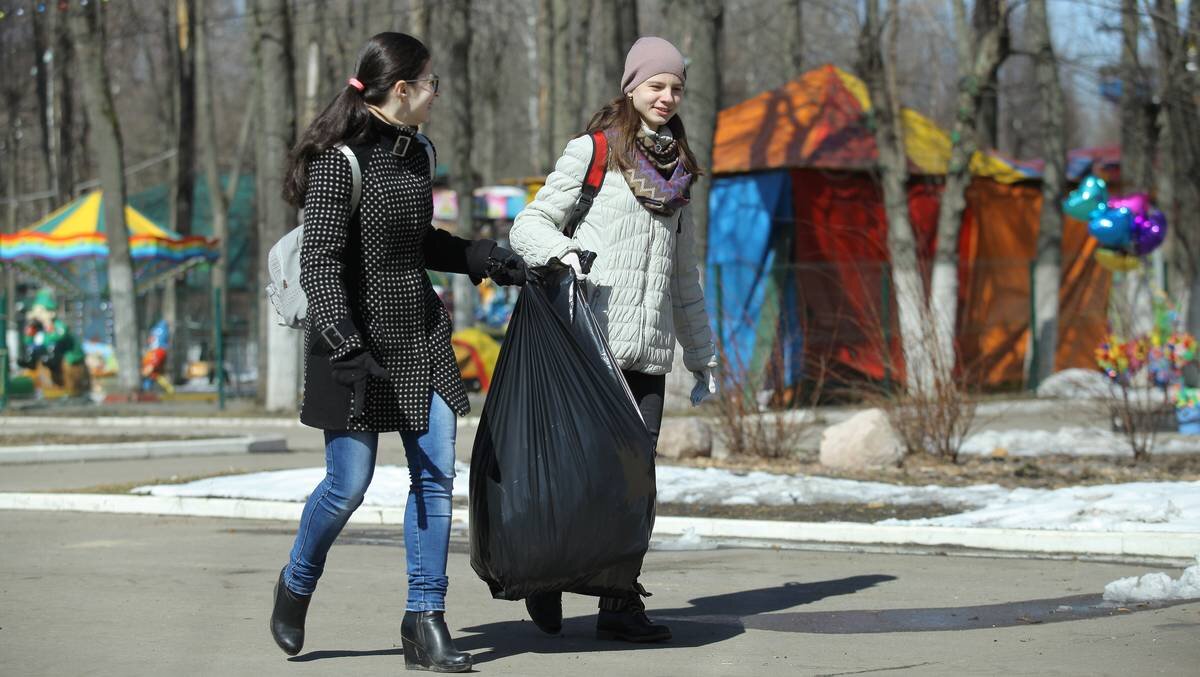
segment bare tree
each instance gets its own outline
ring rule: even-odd
[[[638,0],[610,0],[598,3],[602,18],[597,27],[596,33],[599,37],[599,59],[603,65],[604,80],[607,84],[608,90],[616,89],[623,73],[625,55],[639,35],[638,26]]]
[[[225,327],[224,317],[228,312],[229,234],[229,210],[236,194],[240,176],[240,167],[256,112],[257,88],[251,88],[237,142],[229,159],[234,163],[227,186],[223,187],[220,178],[220,167],[218,159],[217,108],[213,88],[212,61],[206,24],[208,15],[207,2],[197,3],[195,19],[197,114],[197,129],[198,139],[203,150],[203,163],[210,200],[212,235],[218,242],[218,257],[212,266],[211,283],[217,294],[221,311],[220,324]]]
[[[1174,276],[1188,292],[1186,330],[1194,335],[1200,335],[1200,186],[1195,182],[1200,173],[1200,111],[1197,104],[1200,86],[1195,75],[1188,71],[1188,47],[1194,36],[1200,34],[1200,2],[1193,0],[1189,5],[1187,31],[1180,31],[1177,4],[1172,0],[1154,0],[1152,18],[1158,52],[1160,78],[1159,97],[1163,108],[1161,137],[1167,152],[1162,153],[1165,167],[1159,182],[1159,194],[1172,225],[1168,238]],[[1187,375],[1190,385],[1197,385],[1197,375],[1192,368]]]
[[[805,47],[804,34],[804,14],[803,10],[804,0],[785,0],[786,7],[791,13],[786,17],[792,28],[787,33],[788,54],[791,78],[798,77],[804,70],[804,51]]]
[[[451,184],[458,198],[458,236],[470,239],[474,238],[473,203],[473,191],[477,184],[472,161],[473,143],[473,115],[470,64],[471,34],[470,0],[451,0],[444,4],[449,58],[447,78],[447,93],[451,142],[448,156],[451,169]],[[453,282],[454,294],[454,326],[460,330],[474,324],[474,290],[467,276],[456,275]]]
[[[722,35],[724,28],[724,0],[696,0],[692,2],[670,5],[668,11],[669,23],[681,34],[676,38],[687,63],[687,84],[683,115],[687,125],[688,141],[701,167],[707,171],[712,165],[713,141],[721,98],[721,85]],[[708,215],[708,195],[712,181],[710,177],[705,177],[693,185],[690,207],[693,217],[698,254],[703,261],[706,254]]]
[[[959,77],[957,114],[953,128],[951,154],[939,207],[936,248],[931,283],[930,306],[935,347],[932,353],[937,378],[948,379],[955,365],[955,323],[957,315],[959,246],[962,218],[966,203],[965,191],[971,181],[970,160],[982,144],[981,122],[985,121],[986,90],[994,88],[997,70],[1008,54],[1007,0],[976,0],[974,18],[968,27],[965,0],[954,0]]]
[[[934,382],[932,358],[926,343],[928,320],[922,276],[919,265],[916,241],[909,216],[907,190],[908,172],[899,99],[897,94],[893,70],[898,32],[898,0],[888,0],[888,12],[881,17],[879,0],[866,0],[866,14],[859,40],[859,73],[866,85],[872,102],[869,121],[874,131],[878,154],[877,172],[882,191],[887,224],[887,243],[891,264],[891,278],[897,302],[901,340],[907,375],[906,383],[909,393],[922,394],[932,392]]]
[[[1026,25],[1034,55],[1037,86],[1041,106],[1042,154],[1045,163],[1042,182],[1042,201],[1036,252],[1034,276],[1034,306],[1035,322],[1031,333],[1032,345],[1030,365],[1031,381],[1040,382],[1054,373],[1058,340],[1058,308],[1062,258],[1062,239],[1063,217],[1060,205],[1065,193],[1066,142],[1063,91],[1059,77],[1046,8],[1047,0],[1030,0]]]
[[[555,14],[556,4],[555,0],[538,0],[538,17],[536,46],[538,58],[538,118],[539,140],[537,158],[539,166],[539,173],[548,173],[553,166],[558,152],[554,130],[553,96],[556,77],[556,62],[554,58]]]
[[[174,68],[173,86],[175,155],[172,160],[172,184],[170,190],[171,215],[170,222],[173,230],[184,235],[191,235],[194,206],[196,124],[195,120],[196,98],[195,71],[195,0],[174,0],[174,25],[176,29],[168,39],[168,48],[173,55],[171,61]],[[179,321],[180,298],[179,293],[179,279],[171,277],[164,282],[162,312],[172,337],[166,371],[168,378],[174,380],[183,366],[185,347]]]
[[[265,256],[270,246],[295,225],[295,211],[282,197],[285,161],[294,142],[296,98],[294,89],[291,26],[291,16],[287,0],[255,0],[253,14],[256,36],[257,66],[261,90],[258,134],[256,138],[256,166],[262,190],[258,195],[259,251],[259,271],[266,270]],[[300,346],[296,331],[277,325],[261,294],[258,298],[260,322],[260,346],[267,346],[267,359],[265,405],[271,411],[295,410],[298,398],[300,375]]]
[[[570,0],[552,0],[552,12],[553,24],[551,58],[555,63],[550,102],[551,118],[551,139],[552,157],[557,157],[573,134],[577,131],[576,117],[579,113],[578,98],[579,75],[572,70],[574,53],[581,46],[570,39],[581,7]]]
[[[51,199],[53,208],[59,206],[65,201],[66,192],[59,182],[59,149],[58,121],[56,116],[55,67],[55,54],[56,16],[54,12],[38,12],[33,14],[34,51],[36,59],[35,72],[36,70],[35,88],[39,105],[39,117],[42,146],[42,156],[50,192],[54,194]]]
[[[71,18],[73,36],[83,74],[84,90],[90,116],[95,116],[93,140],[95,144],[104,196],[104,212],[106,239],[109,251],[107,262],[110,298],[114,313],[115,352],[118,363],[118,388],[125,393],[137,392],[139,385],[138,327],[133,273],[125,211],[126,188],[124,170],[122,134],[112,96],[105,52],[104,3],[95,2],[83,8],[72,11]]]
[[[1154,113],[1149,99],[1147,78],[1139,59],[1139,38],[1141,19],[1137,0],[1121,0],[1121,25],[1122,45],[1119,75],[1121,84],[1120,105],[1122,185],[1128,192],[1147,192],[1152,184],[1152,160],[1154,153]]]

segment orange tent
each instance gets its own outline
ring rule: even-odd
[[[773,370],[781,385],[796,385],[792,377],[812,379],[819,374],[839,380],[902,377],[895,305],[887,272],[886,222],[880,191],[872,172],[877,162],[869,97],[861,80],[828,64],[719,113],[714,142],[714,184],[710,209],[709,302],[725,344],[736,345],[736,331],[751,328],[758,338],[745,342],[734,362],[764,367],[763,351],[779,353],[782,346],[801,346],[802,355],[791,370]],[[1023,383],[1031,315],[1030,267],[1034,254],[1041,199],[1037,170],[990,154],[977,154],[971,162],[975,177],[968,191],[960,247],[960,301],[958,331],[960,362],[982,385],[997,387]],[[1090,257],[1094,245],[1082,223],[1068,219],[1064,224],[1058,367],[1091,366],[1092,349],[1102,341],[1109,277]],[[921,258],[928,264],[934,248],[937,210],[950,151],[950,138],[928,119],[906,108],[902,113],[909,170],[909,211]],[[743,190],[735,201],[724,188],[781,172],[789,173],[790,194],[764,207],[770,214],[763,222]],[[775,223],[791,221],[786,233],[774,224],[772,252],[747,251],[750,240],[738,231],[751,223]],[[788,269],[787,275],[729,275],[728,270],[758,262]],[[788,294],[759,287],[781,284]],[[802,334],[800,341],[784,336],[788,332]],[[760,304],[781,303],[774,311]],[[774,331],[777,340],[762,340]]]

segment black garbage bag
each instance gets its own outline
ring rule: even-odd
[[[518,600],[539,592],[564,591],[601,596],[632,595],[653,527],[656,494],[653,445],[629,388],[571,271],[554,260],[548,266],[532,268],[517,301],[488,392],[474,444],[470,478],[470,534],[472,567],[498,599]]]

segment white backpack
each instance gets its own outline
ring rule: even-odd
[[[266,293],[275,311],[277,324],[294,329],[303,329],[307,313],[307,297],[300,284],[300,257],[303,235],[303,210],[300,212],[300,224],[281,238],[271,248],[268,254],[268,273],[271,281],[266,285]],[[350,202],[350,217],[357,210],[361,196],[362,178],[357,158],[352,150],[344,144],[338,144],[337,148],[348,158],[352,172],[352,190]],[[431,181],[434,174],[436,161],[432,146],[422,134],[416,135],[429,156]]]

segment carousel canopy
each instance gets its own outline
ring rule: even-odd
[[[24,270],[61,290],[74,294],[98,293],[95,262],[108,256],[102,192],[97,190],[81,196],[24,230],[16,233],[0,235],[0,260],[16,263]],[[144,289],[197,263],[213,260],[217,257],[216,241],[200,237],[184,237],[155,223],[127,205],[125,211],[131,254],[135,262],[135,278],[139,289]]]

